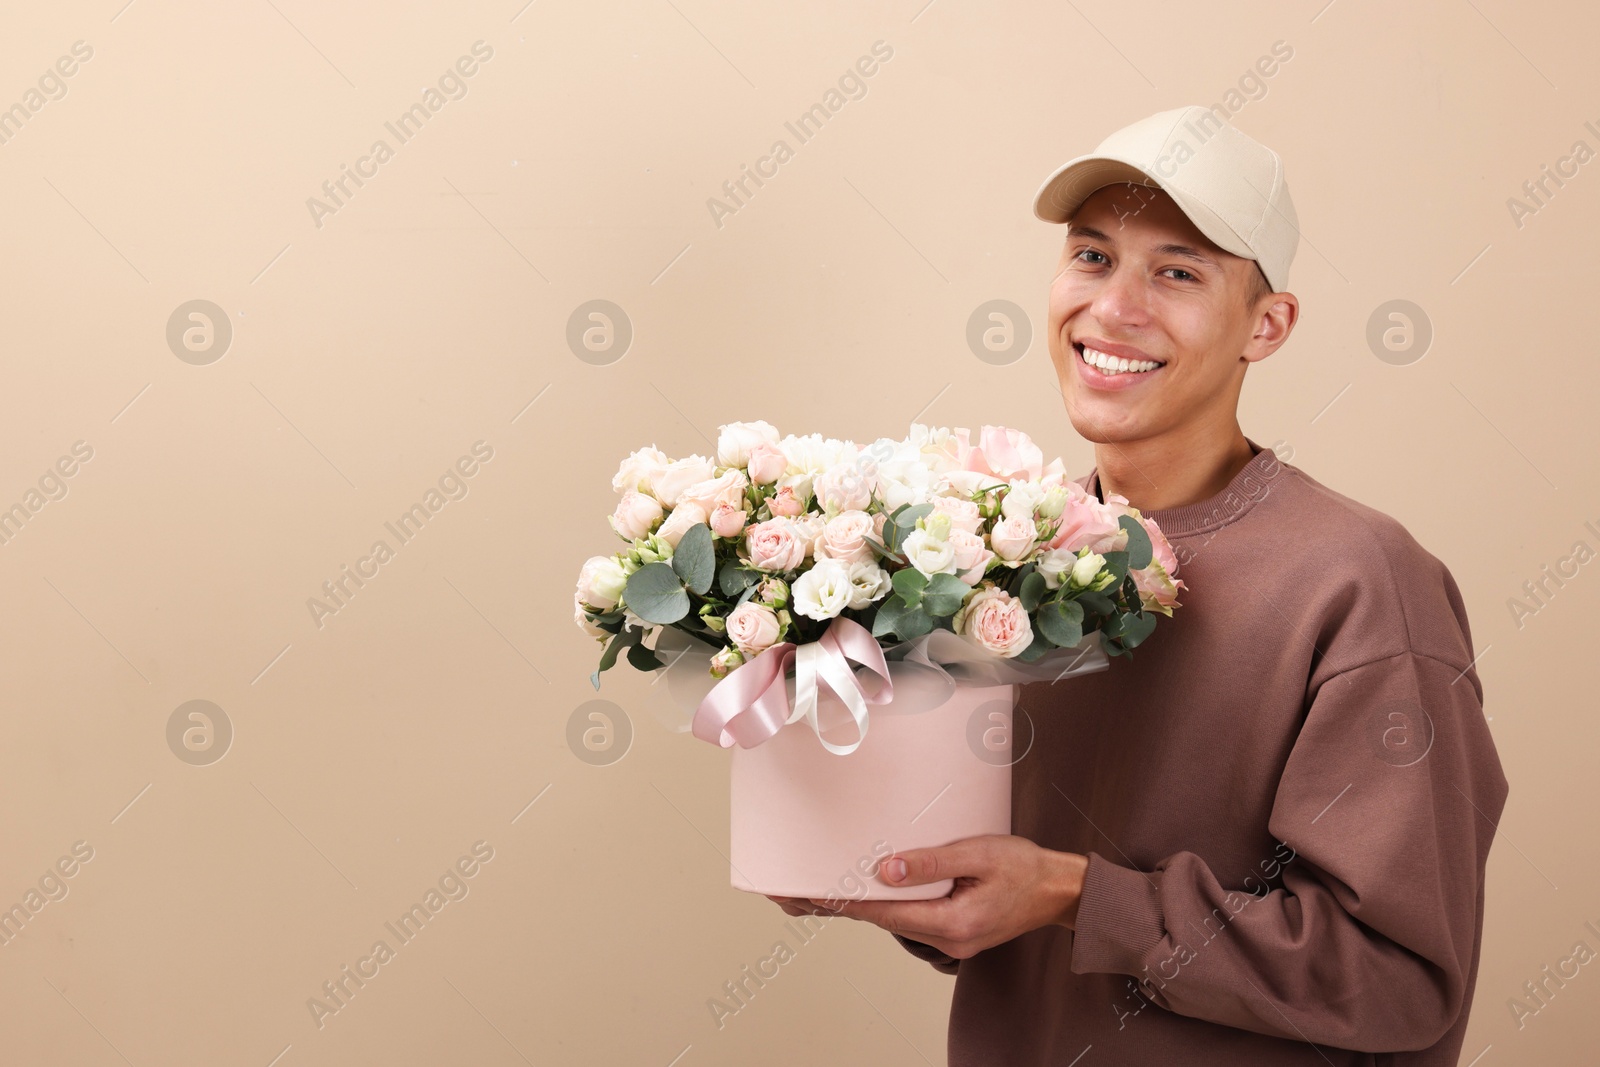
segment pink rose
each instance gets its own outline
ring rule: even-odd
[[[989,538],[990,546],[999,558],[1008,562],[1014,562],[1024,558],[1033,551],[1037,542],[1037,525],[1031,517],[1019,516],[1000,520],[991,527]]]
[[[951,621],[954,631],[985,650],[1002,657],[1013,658],[1029,647],[1033,639],[1030,620],[1020,601],[1001,589],[988,585],[972,593]]]
[[[760,570],[779,573],[796,570],[806,558],[806,544],[797,533],[804,530],[788,520],[781,518],[749,525],[745,531],[745,544],[751,565]]]
[[[778,445],[763,442],[750,447],[747,468],[751,482],[758,484],[769,484],[786,474],[789,462],[788,457]]]
[[[707,514],[698,504],[688,503],[673,509],[656,534],[676,548],[684,533],[692,526],[707,521]]]
[[[670,507],[675,506],[681,493],[692,485],[713,478],[714,466],[710,459],[695,454],[685,458],[673,461],[656,471],[651,488],[657,499],[664,505]]]
[[[776,445],[779,439],[779,433],[773,426],[763,421],[729,423],[720,427],[716,448],[718,466],[737,468],[746,466],[752,448],[760,444]]]
[[[1148,610],[1154,610],[1170,616],[1172,607],[1177,605],[1179,591],[1187,589],[1186,584],[1177,578],[1178,562],[1174,550],[1153,519],[1139,517],[1151,539],[1153,552],[1151,565],[1132,572],[1136,587],[1140,592],[1142,605]]]
[[[1025,432],[1004,427],[986,425],[981,428],[978,444],[969,444],[969,430],[957,427],[955,434],[957,441],[957,458],[965,469],[990,474],[1007,481],[1012,479],[1037,480],[1043,475],[1044,467],[1042,451]]]
[[[714,534],[719,537],[728,538],[737,537],[743,530],[748,516],[747,512],[726,504],[719,504],[710,515],[709,523]]]
[[[1086,546],[1098,553],[1120,549],[1119,539],[1125,544],[1126,535],[1119,527],[1120,514],[1115,504],[1102,504],[1075,483],[1066,483],[1070,495],[1060,516],[1056,533],[1048,544],[1049,548],[1066,548],[1074,552]]]
[[[804,502],[794,493],[792,486],[783,486],[768,501],[769,508],[775,517],[795,517],[805,512]]]
[[[950,517],[952,530],[962,530],[975,535],[978,531],[982,521],[977,503],[971,500],[947,496],[936,496],[931,499],[934,515],[944,514]]]
[[[651,496],[630,489],[625,492],[609,521],[615,532],[624,539],[631,540],[646,537],[665,513],[660,503]]]
[[[982,536],[962,529],[952,529],[948,540],[954,550],[956,575],[961,581],[969,585],[976,585],[981,579],[989,562],[995,558],[995,553],[986,546]]]
[[[747,658],[758,655],[777,642],[781,629],[781,624],[775,612],[766,606],[749,600],[734,609],[726,619],[726,636]]]
[[[748,481],[743,472],[735,467],[724,471],[722,475],[695,483],[684,488],[679,495],[676,506],[689,502],[696,503],[709,514],[719,505],[741,506]]]
[[[833,558],[848,563],[860,561],[874,561],[876,557],[865,539],[867,533],[874,530],[875,523],[872,516],[861,510],[847,510],[828,520],[814,542],[812,555],[816,558]]]

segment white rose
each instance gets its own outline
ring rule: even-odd
[[[863,609],[892,591],[892,579],[888,572],[873,560],[860,560],[849,564],[848,576],[852,589],[852,595],[848,607],[858,610]]]
[[[610,639],[611,634],[590,622],[587,616],[580,594],[575,591],[574,596],[574,616],[576,624],[588,635],[599,640],[602,644]]]
[[[742,468],[748,465],[751,448],[762,442],[776,445],[780,438],[777,429],[764,421],[730,423],[721,426],[716,446],[717,466]]]
[[[681,493],[692,485],[712,478],[714,473],[712,460],[698,455],[692,455],[666,464],[656,472],[651,487],[653,493],[662,504],[670,507],[676,504]]]
[[[631,489],[626,491],[609,520],[611,526],[618,535],[630,541],[647,536],[664,514],[663,508],[654,497]]]
[[[939,573],[952,573],[956,570],[955,550],[948,540],[935,537],[923,528],[910,532],[902,543],[901,549],[910,564],[929,577]]]
[[[650,492],[656,474],[670,462],[666,455],[651,445],[637,450],[623,460],[612,482],[613,488],[619,492],[631,491]]]
[[[613,556],[597,556],[587,559],[581,569],[577,587],[577,594],[582,603],[599,612],[611,611],[622,598],[627,576],[618,560]]]
[[[730,468],[717,477],[697,482],[684,488],[678,495],[676,507],[688,502],[696,503],[709,514],[722,504],[737,508],[743,508],[745,490],[749,483],[743,471],[736,468]]]
[[[830,514],[864,510],[871,501],[872,484],[859,462],[835,464],[814,478],[813,489],[818,505]]]
[[[794,608],[797,613],[819,621],[834,618],[847,608],[855,593],[848,566],[840,561],[826,558],[818,561],[791,584]]]

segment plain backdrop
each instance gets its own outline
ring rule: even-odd
[[[1600,217],[1600,104],[1593,7],[1498,0],[1057,3],[376,2],[100,0],[6,8],[0,39],[0,188],[4,209],[0,486],[1,582],[0,909],[17,905],[0,952],[0,1061],[83,1064],[942,1063],[951,983],[873,927],[837,919],[799,947],[774,904],[727,885],[727,753],[684,734],[664,687],[622,666],[590,687],[598,648],[572,624],[572,585],[585,556],[613,551],[611,474],[633,448],[706,453],[721,423],[746,419],[868,442],[925,423],[1022,427],[1079,475],[1093,458],[1066,418],[1041,331],[1062,231],[1031,217],[1031,195],[1048,172],[1129,121],[1186,103],[1215,104],[1284,157],[1304,236],[1291,276],[1303,318],[1287,346],[1248,374],[1242,428],[1327,485],[1395,516],[1454,573],[1467,601],[1487,709],[1512,791],[1490,862],[1482,962],[1463,1064],[1591,1063],[1600,981],[1591,963],[1535,1003],[1523,987],[1600,937],[1595,636],[1600,540],[1592,242]],[[788,937],[796,957],[719,1028],[707,1002]],[[968,320],[992,300],[1015,304],[1032,342],[973,350]],[[596,698],[611,703],[609,756],[569,740]],[[348,967],[370,975],[334,1013],[307,1004]],[[421,902],[429,920],[408,942],[386,927]],[[386,527],[420,503],[427,522],[404,541]],[[759,166],[768,176],[733,202],[722,187]],[[787,126],[820,103],[825,114],[802,140]]]

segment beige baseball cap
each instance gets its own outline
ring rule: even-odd
[[[1289,269],[1299,242],[1298,221],[1279,156],[1203,106],[1190,106],[1158,113],[1112,133],[1090,154],[1074,158],[1051,174],[1040,187],[1033,202],[1036,216],[1048,222],[1064,223],[1094,191],[1123,181],[1163,190],[1207,238],[1229,253],[1256,261],[1274,292],[1287,291]]]

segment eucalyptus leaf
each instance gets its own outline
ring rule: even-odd
[[[1119,526],[1128,532],[1128,539],[1126,549],[1128,556],[1128,567],[1132,570],[1139,570],[1148,567],[1153,557],[1153,545],[1142,523],[1130,516],[1124,515],[1119,518]]]
[[[1045,604],[1039,609],[1037,619],[1041,631],[1055,646],[1067,648],[1077,646],[1083,640],[1083,608],[1075,601],[1052,601]]]
[[[1154,631],[1156,624],[1156,617],[1152,614],[1142,614],[1126,613],[1121,616],[1122,633],[1121,642],[1125,648],[1132,649],[1145,640]]]
[[[907,567],[893,573],[891,580],[894,590],[907,605],[916,606],[920,601],[924,591],[929,584],[928,578],[920,571],[913,567]]]
[[[624,601],[644,621],[654,624],[666,624],[675,622],[687,615],[690,609],[690,602],[679,576],[670,564],[658,561],[645,565],[630,575],[624,589]]]
[[[906,604],[896,593],[882,601],[874,618],[871,630],[874,637],[879,637],[896,632],[896,628],[904,612],[908,609]]]
[[[1124,551],[1111,551],[1102,554],[1105,561],[1104,569],[1109,571],[1116,579],[1107,588],[1114,589],[1122,582],[1128,571],[1129,554]]]
[[[718,580],[720,589],[725,596],[734,596],[749,587],[759,584],[761,577],[736,560],[730,560],[725,562],[719,572]]]
[[[923,601],[923,606],[932,616],[952,616],[960,609],[968,594],[972,593],[972,588],[953,574],[941,573],[936,575],[928,582]]]
[[[654,651],[641,643],[635,643],[628,648],[628,662],[635,668],[642,671],[651,671],[661,668],[663,664]]]
[[[1020,592],[1020,597],[1024,610],[1031,613],[1037,610],[1043,597],[1049,590],[1044,576],[1035,570],[1023,579]]]
[[[895,627],[897,634],[904,640],[912,640],[931,632],[934,627],[934,620],[930,614],[921,607],[912,607],[902,613]]]
[[[1113,601],[1102,593],[1090,591],[1085,591],[1076,598],[1076,602],[1085,610],[1102,616],[1111,614],[1116,609]]]
[[[696,523],[684,532],[677,545],[671,558],[671,565],[674,571],[687,587],[698,595],[703,595],[710,587],[715,571],[715,560],[710,527],[704,523]]]

